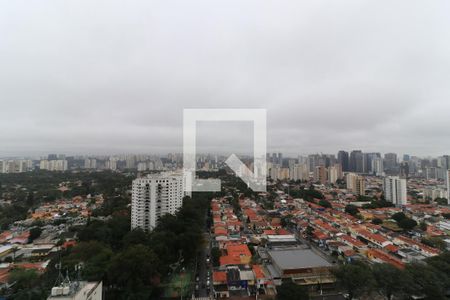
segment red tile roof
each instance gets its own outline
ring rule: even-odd
[[[227,245],[227,247],[226,249],[229,256],[238,256],[236,257],[245,256],[252,256],[250,251],[247,245],[246,245],[240,244],[242,245]]]
[[[264,273],[261,265],[253,265],[252,268],[255,275],[256,279],[264,279],[266,277]]]
[[[214,271],[213,274],[213,282],[218,282],[223,283],[227,282],[227,273],[222,271]]]

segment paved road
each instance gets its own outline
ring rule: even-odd
[[[199,256],[199,262],[198,273],[199,281],[195,284],[199,286],[198,295],[197,293],[198,297],[207,297],[209,296],[208,287],[206,286],[207,280],[207,274],[210,267],[209,266],[206,262],[208,256],[209,258],[210,256],[210,236],[209,232],[205,232],[204,235],[205,241],[205,248],[204,248]],[[210,284],[212,284],[211,281]]]

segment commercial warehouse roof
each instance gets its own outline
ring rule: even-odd
[[[319,255],[315,254],[312,250],[308,249],[280,249],[278,250],[272,250],[268,252],[274,264],[276,264],[279,268],[283,270],[296,269],[306,268],[323,267],[327,267],[332,265]]]

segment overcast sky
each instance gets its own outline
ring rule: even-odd
[[[0,155],[56,153],[105,153],[182,151],[182,114],[184,108],[267,108],[269,151],[289,153],[334,153],[341,149],[433,155],[450,154],[450,1],[329,1],[229,1],[167,1],[18,1],[0,0]],[[252,145],[251,126],[242,123],[225,130],[224,126],[209,127],[206,122],[198,132],[202,146],[242,152]]]

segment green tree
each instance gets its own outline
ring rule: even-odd
[[[321,206],[325,208],[332,208],[332,206],[330,202],[324,199],[322,199],[317,203]]]
[[[430,237],[428,238],[422,238],[421,242],[426,245],[445,251],[447,246],[446,242],[441,238],[437,237]]]
[[[214,248],[211,248],[211,257],[213,265],[213,266],[218,267],[220,264],[220,259],[221,253],[219,248],[215,247],[212,247]]]
[[[354,205],[350,204],[345,206],[345,212],[353,216],[357,216],[359,213],[359,208]]]
[[[149,245],[150,241],[150,235],[145,232],[141,229],[137,228],[129,232],[123,237],[123,241],[122,243],[124,247],[125,248],[126,248],[132,245],[142,244],[145,245]]]
[[[427,299],[431,299],[435,300],[446,299],[445,297],[446,291],[448,287],[448,274],[443,273],[437,269],[429,265],[423,264],[415,263],[407,265],[405,270],[412,280],[412,285],[410,285],[408,289],[410,295],[415,295],[419,296],[423,295],[427,297]]]
[[[420,229],[423,231],[427,231],[428,226],[427,223],[426,223],[422,221],[419,225],[420,225]]]
[[[314,233],[314,228],[312,226],[308,225],[305,231],[305,232],[308,237],[312,237]]]
[[[397,222],[399,222],[407,218],[405,214],[402,212],[398,212],[394,214],[393,214],[391,218]]]
[[[400,270],[389,264],[375,264],[372,269],[373,274],[375,279],[377,290],[385,296],[387,300],[391,300],[393,296],[400,297],[404,296],[405,290],[411,283],[408,276]]]
[[[39,227],[34,227],[30,229],[29,241],[32,242],[40,236],[42,232],[42,229]]]
[[[159,261],[152,249],[143,245],[134,245],[136,246],[131,246],[124,251],[119,253],[114,257],[108,270],[108,279],[118,294],[120,294],[122,299],[147,299],[151,296],[155,289],[155,278],[157,274],[157,269]]]
[[[417,226],[417,222],[414,220],[409,218],[405,218],[398,222],[398,226],[405,230],[410,230]]]
[[[81,242],[74,246],[69,255],[65,259],[64,257],[63,265],[67,266],[69,269],[74,270],[74,266],[79,263],[83,263],[82,274],[84,279],[92,281],[97,280],[102,280],[110,264],[113,254],[112,250],[106,245],[98,241],[89,241],[87,242]]]
[[[446,286],[450,286],[450,252],[447,251],[437,256],[431,257],[426,259],[427,264],[432,267],[434,268],[443,274],[447,275],[441,279],[445,282]]]
[[[374,218],[374,220],[373,218],[371,222],[373,223],[371,224],[380,225],[384,222],[382,220],[378,218]]]
[[[32,270],[28,270],[19,268],[11,271],[10,274],[9,279],[9,283],[15,283],[15,288],[19,290],[24,289],[29,289],[33,287],[36,283],[39,277],[36,271],[31,269]]]
[[[448,202],[446,198],[437,198],[436,197],[435,202],[439,204],[439,205],[446,206]]]
[[[362,264],[345,264],[347,265],[342,265],[334,269],[333,272],[336,277],[338,285],[345,290],[348,295],[348,299],[352,299],[356,297],[361,297],[366,294],[369,294],[375,283],[370,267],[366,265]]]
[[[294,299],[299,300],[306,300],[310,299],[308,292],[303,286],[298,285],[291,281],[287,280],[283,281],[281,286],[277,288],[277,295],[276,300],[290,300]]]

